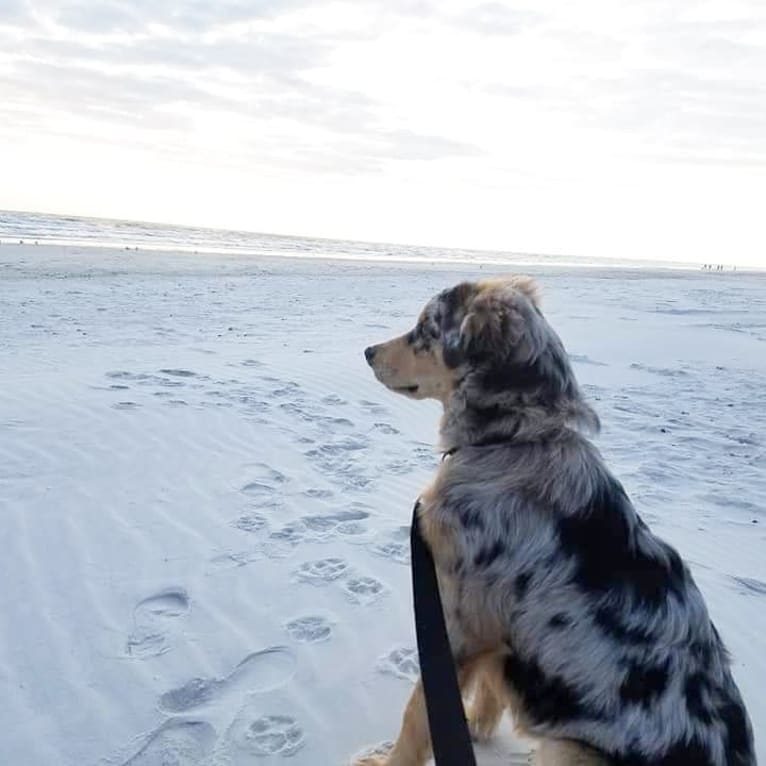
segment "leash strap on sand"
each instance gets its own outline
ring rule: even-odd
[[[433,556],[420,531],[418,515],[420,503],[416,502],[414,509],[411,530],[411,552],[414,608],[421,677],[423,685],[435,762],[436,766],[476,766],[474,754],[446,627]]]

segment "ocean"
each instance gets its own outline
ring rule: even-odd
[[[205,253],[230,253],[272,256],[388,262],[489,264],[515,266],[555,266],[698,269],[698,264],[653,261],[619,258],[595,258],[572,255],[556,255],[422,246],[280,235],[256,232],[28,212],[0,211],[0,243],[36,243],[87,247],[134,248]]]

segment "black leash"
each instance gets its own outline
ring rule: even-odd
[[[476,766],[473,749],[464,710],[451,648],[446,627],[433,557],[420,531],[418,515],[420,504],[418,500],[414,507],[411,531],[411,550],[414,608],[421,677],[423,685],[435,762],[436,766]]]

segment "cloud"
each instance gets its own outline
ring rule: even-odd
[[[250,0],[170,0],[159,2],[148,0],[132,0],[129,4],[118,0],[79,0],[55,4],[52,16],[57,24],[70,29],[92,33],[133,32],[140,31],[154,25],[164,25],[177,30],[203,32],[212,26],[249,21],[259,18],[268,18],[305,4],[309,0],[260,0],[255,3]]]
[[[445,79],[454,76],[454,82],[423,81],[422,98],[428,102],[435,87],[451,87],[456,101],[477,90],[491,95],[498,116],[518,110],[545,119],[562,115],[584,130],[607,132],[621,139],[625,151],[737,162],[763,159],[766,148],[762,102],[766,83],[766,19],[753,2],[722,18],[705,9],[710,3],[621,3],[622,14],[604,18],[579,15],[552,0],[529,5],[491,2],[439,4],[398,2],[310,3],[306,0],[187,0],[176,2],[93,0],[30,4],[14,0],[4,3],[0,25],[0,81],[9,97],[0,108],[4,120],[16,119],[27,109],[55,123],[58,112],[74,110],[101,120],[123,121],[143,130],[193,129],[193,111],[219,110],[237,122],[263,124],[281,119],[306,128],[333,131],[332,141],[349,142],[349,134],[358,134],[356,145],[363,157],[391,150],[393,159],[420,159],[481,155],[489,150],[445,123],[440,130],[414,125],[393,88],[360,82],[354,87],[314,76],[366,40],[380,50],[379,61],[367,63],[376,82],[387,67],[398,78],[396,36],[403,32],[421,43],[425,65],[431,49],[464,65],[447,62]]]
[[[542,13],[534,10],[513,8],[503,3],[494,1],[479,3],[452,16],[453,23],[463,29],[469,30],[479,35],[506,36],[521,34],[544,23],[547,17]]]
[[[57,136],[87,159],[88,147],[98,146],[105,157],[130,147],[147,159],[235,169],[253,178],[280,178],[321,188],[324,177],[347,178],[350,198],[361,181],[437,190],[455,184],[470,203],[477,189],[498,199],[534,188],[540,199],[567,199],[573,188],[599,194],[616,179],[642,184],[648,165],[683,175],[692,189],[691,170],[715,166],[753,175],[766,165],[766,8],[760,0],[626,0],[584,5],[561,0],[485,0],[468,4],[461,0],[150,0],[6,0],[0,4],[0,132],[4,145],[52,146]]]
[[[162,149],[156,142],[156,133],[167,134],[167,151],[175,155],[177,142],[185,132],[194,132],[194,122],[216,113],[240,135],[251,134],[241,142],[244,155],[263,164],[342,173],[377,172],[385,159],[418,161],[479,154],[481,150],[464,141],[387,125],[381,118],[382,106],[373,98],[361,92],[312,81],[306,74],[323,66],[344,34],[332,29],[314,35],[300,29],[285,32],[269,24],[232,30],[227,25],[253,21],[253,4],[197,2],[183,5],[144,3],[130,5],[74,3],[30,24],[30,33],[6,50],[6,67],[0,69],[0,83],[9,97],[0,108],[7,121],[18,120],[25,108],[40,131],[76,137],[91,130],[91,140],[106,140],[110,124],[121,129],[114,137],[123,142],[126,128],[135,130],[130,143]],[[259,19],[272,19],[277,3],[258,6]],[[183,10],[180,27],[152,31],[153,24],[174,22]],[[300,3],[279,4],[282,11],[300,7]],[[276,128],[275,123],[291,123],[293,131]],[[189,31],[200,27],[208,32],[204,37]],[[68,118],[73,113],[92,120]],[[71,34],[72,28],[88,34]]]

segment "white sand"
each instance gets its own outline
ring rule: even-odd
[[[472,274],[455,268],[374,265],[4,245],[0,246],[0,718],[0,764],[24,766],[164,766],[273,764],[332,766],[364,746],[395,734],[414,671],[406,528],[413,500],[433,469],[438,406],[399,399],[376,384],[360,353],[366,344],[408,329],[421,305],[433,292]],[[540,274],[547,312],[575,359],[579,376],[603,419],[600,446],[646,520],[688,559],[734,658],[735,672],[755,725],[760,758],[766,761],[766,455],[766,278],[726,274],[550,270]],[[507,737],[482,751],[481,764],[509,763]]]

